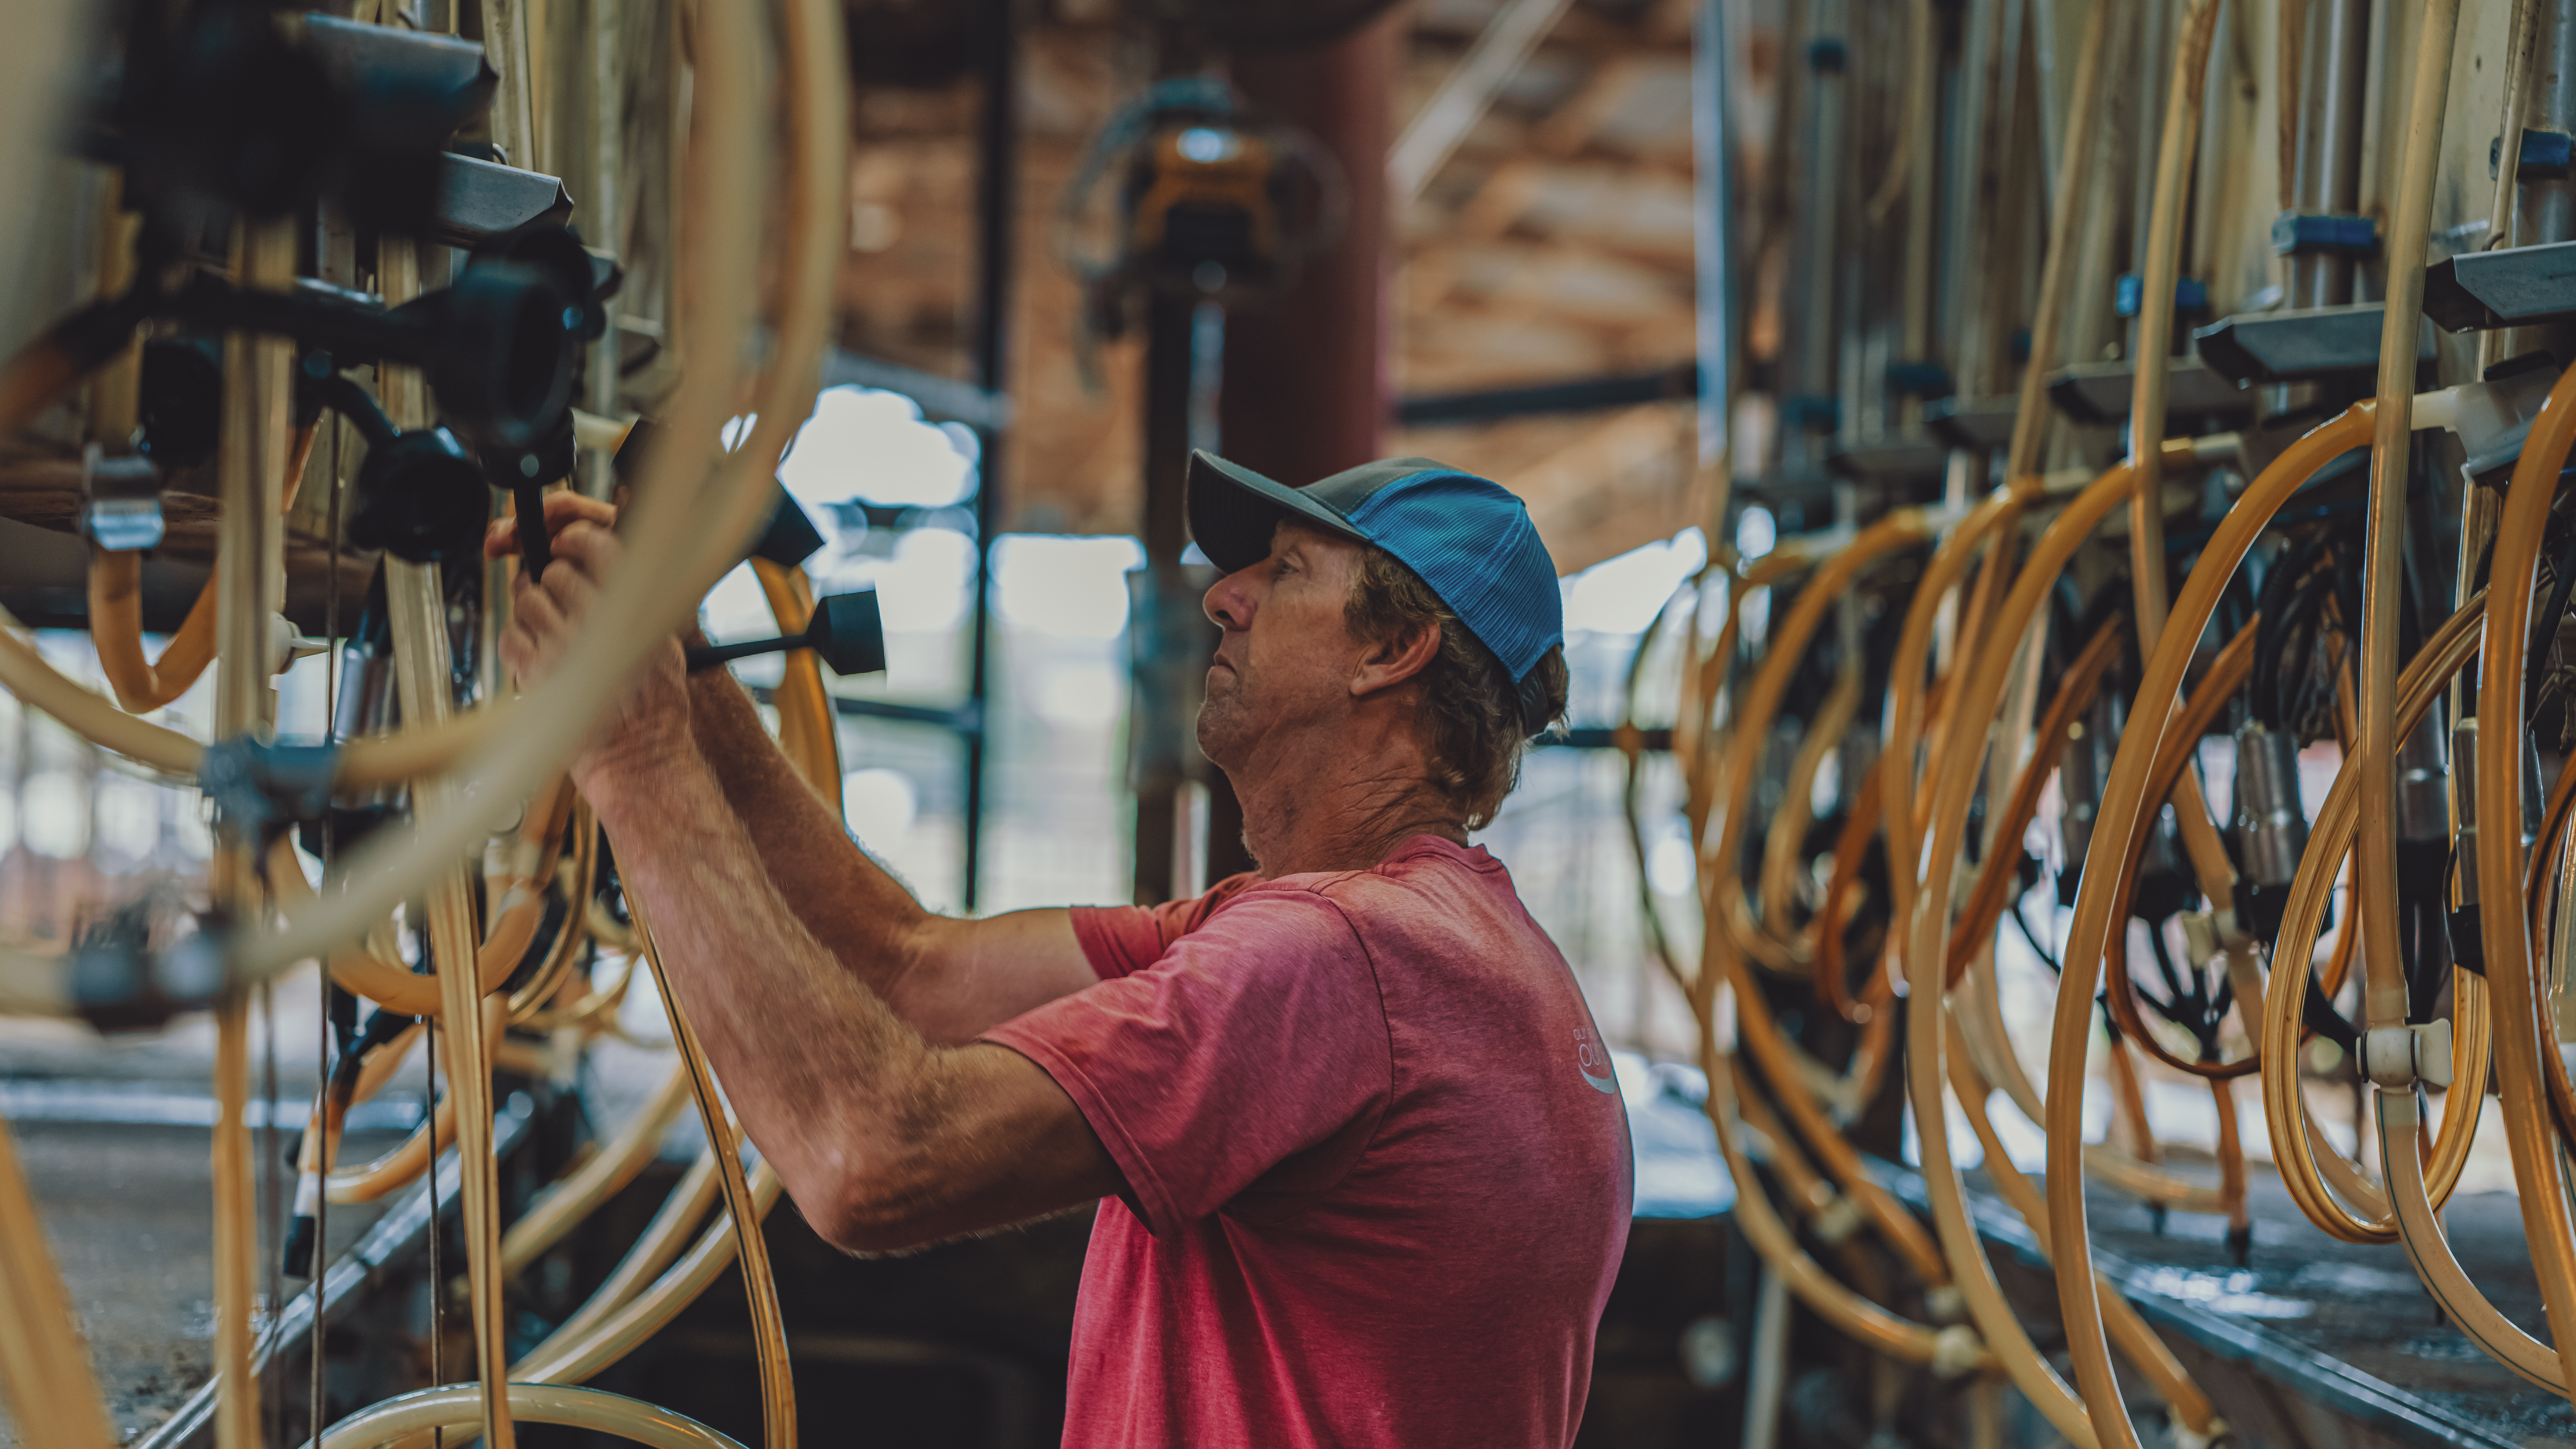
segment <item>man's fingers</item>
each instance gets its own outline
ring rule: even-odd
[[[511,630],[526,632],[533,643],[541,643],[569,630],[571,617],[561,599],[547,587],[522,587],[514,597]],[[549,569],[550,577],[559,571]]]
[[[608,527],[596,522],[585,520],[569,524],[555,534],[553,544],[557,561],[569,561],[594,578],[603,577],[622,553],[622,543]]]
[[[523,624],[515,620],[503,631],[499,641],[499,652],[512,677],[523,677],[529,673],[538,656],[535,638]]]
[[[614,505],[568,489],[561,489],[545,494],[545,517],[550,528],[558,532],[575,519],[613,525],[619,513]]]
[[[550,569],[538,596],[545,599],[567,628],[576,626],[589,615],[597,593],[596,585],[577,568]]]
[[[618,515],[615,506],[566,489],[546,494],[544,516],[550,533],[559,536],[570,526],[583,524],[613,527]],[[495,558],[517,555],[520,551],[516,517],[506,517],[489,524],[483,543],[484,557]]]

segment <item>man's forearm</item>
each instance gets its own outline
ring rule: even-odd
[[[745,829],[697,751],[683,748],[669,764],[585,780],[680,1007],[692,1022],[748,1133],[819,1231],[843,1246],[884,1249],[997,1226],[1117,1190],[1117,1172],[1063,1091],[1026,1059],[999,1046],[933,1046],[816,940],[772,883]]]
[[[787,1172],[791,1162],[837,1160],[895,1116],[889,1084],[917,1074],[928,1048],[871,990],[840,967],[771,882],[742,823],[722,798],[713,775],[698,759],[682,758],[647,779],[631,776],[591,782],[591,797],[614,848],[627,888],[636,897],[672,984],[754,1139]]]
[[[721,671],[709,671],[689,681],[690,717],[698,751],[784,900],[813,935],[858,979],[880,995],[896,1014],[935,1043],[966,1042],[1000,1021],[1092,984],[1094,976],[1063,910],[1022,911],[968,922],[927,913],[900,884],[850,839],[842,823],[803,780],[769,736],[746,693]]]
[[[747,692],[725,670],[710,669],[689,678],[691,725],[700,752],[725,800],[741,822],[779,894],[809,930],[841,963],[882,996],[891,994],[915,959],[918,931],[928,914],[906,889],[851,840],[844,825],[800,775],[768,734]]]

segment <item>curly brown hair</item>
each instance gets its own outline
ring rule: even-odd
[[[1419,713],[1435,786],[1459,811],[1468,830],[1488,824],[1514,786],[1532,729],[1556,723],[1566,711],[1569,677],[1561,645],[1550,648],[1534,666],[1544,717],[1525,722],[1518,690],[1499,659],[1479,641],[1420,577],[1381,547],[1365,548],[1345,609],[1345,624],[1354,638],[1371,643],[1409,638],[1420,628],[1435,624],[1442,636],[1439,650],[1420,676]]]

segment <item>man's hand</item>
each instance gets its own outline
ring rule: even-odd
[[[540,580],[520,576],[513,589],[511,622],[500,638],[501,657],[523,688],[555,673],[591,611],[603,581],[618,564],[623,547],[613,531],[618,512],[612,506],[565,490],[547,495],[545,515],[554,557]],[[606,713],[570,770],[574,780],[587,794],[617,778],[641,778],[692,751],[682,650],[676,638],[659,641],[627,682],[620,700]],[[515,520],[502,519],[488,529],[483,550],[492,559],[519,552]]]

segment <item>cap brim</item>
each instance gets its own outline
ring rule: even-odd
[[[1219,569],[1230,574],[1267,558],[1278,522],[1289,518],[1362,543],[1373,540],[1340,514],[1306,494],[1202,450],[1192,450],[1186,472],[1187,508],[1191,531],[1200,548]]]

